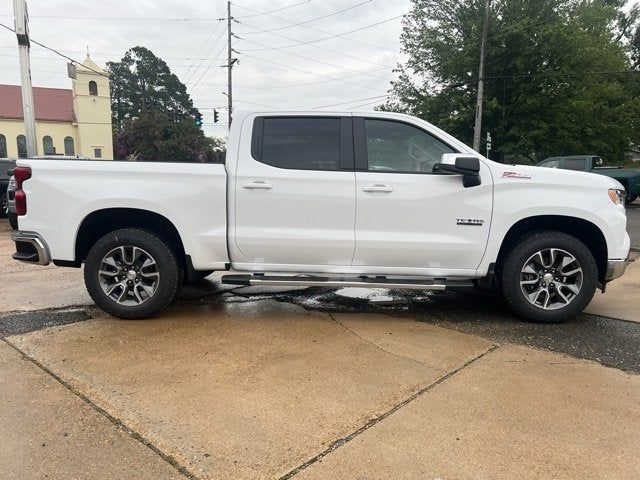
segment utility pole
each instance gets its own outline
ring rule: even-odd
[[[37,155],[36,128],[35,122],[34,103],[31,76],[30,67],[30,44],[28,26],[28,16],[26,0],[14,0],[14,6],[15,30],[19,47],[19,58],[21,74],[21,83],[24,121],[27,152],[27,157],[32,157]]]
[[[227,98],[228,96],[228,128],[230,128],[232,120],[233,105],[232,82],[232,73],[233,65],[236,60],[232,58],[233,49],[232,48],[232,35],[231,25],[232,21],[231,10],[231,3],[229,0],[227,3],[227,13],[228,47],[227,63],[228,85]]]
[[[485,0],[485,12],[484,21],[481,44],[479,73],[477,99],[474,131],[473,148],[476,151],[480,152],[480,146],[482,123],[483,110],[484,92],[484,73],[486,49],[487,37],[490,12],[490,0]]]

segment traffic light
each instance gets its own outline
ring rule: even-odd
[[[217,110],[215,109],[213,110],[214,118],[214,123],[218,123],[219,121],[219,114]]]
[[[203,119],[202,114],[201,115],[198,111],[195,116],[195,122],[198,127],[202,127],[203,123]]]

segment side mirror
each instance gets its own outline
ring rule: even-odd
[[[435,172],[446,172],[463,176],[463,187],[468,188],[481,185],[481,179],[479,174],[480,170],[480,160],[476,157],[457,156],[455,159],[455,164],[441,163],[434,165],[433,170]]]

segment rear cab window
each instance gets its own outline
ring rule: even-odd
[[[576,159],[571,159],[565,158],[563,161],[562,168],[565,169],[577,171],[586,171],[586,161],[584,158]]]
[[[348,161],[351,142],[348,137],[350,133],[350,119],[338,117],[257,117],[254,122],[252,145],[252,158],[264,164],[283,169],[335,171],[351,168]]]

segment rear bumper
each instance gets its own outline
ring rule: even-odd
[[[48,247],[43,238],[38,234],[34,232],[27,232],[17,231],[12,233],[12,239],[16,245],[16,252],[12,256],[13,259],[29,263],[41,265],[47,265],[50,263],[51,259]]]
[[[607,268],[605,276],[605,281],[610,281],[620,277],[624,274],[630,262],[629,257],[625,260],[609,260],[607,264]]]

